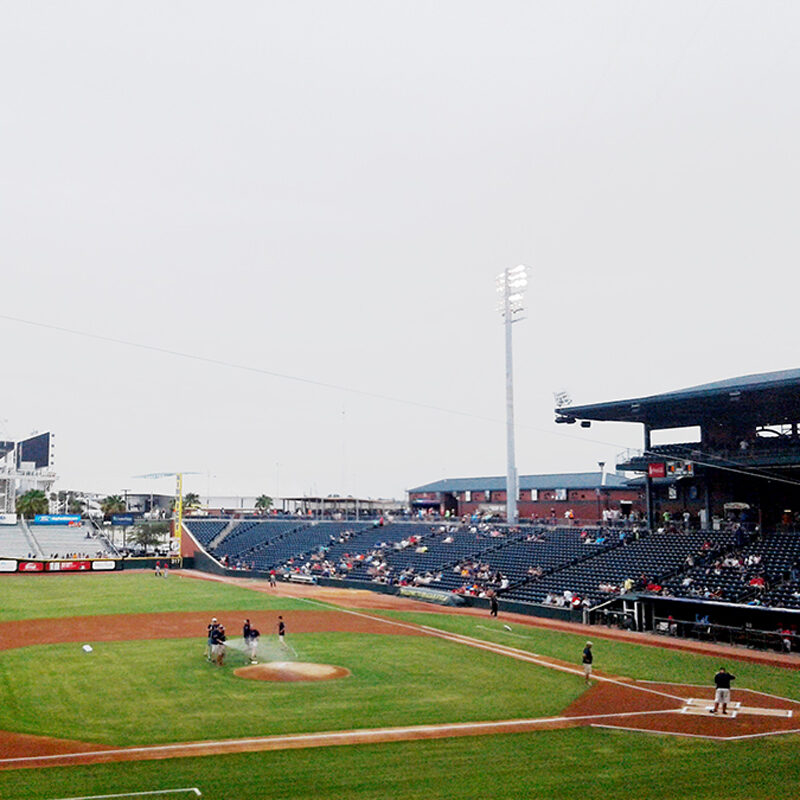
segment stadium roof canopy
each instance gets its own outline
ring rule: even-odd
[[[602,480],[602,474],[598,472],[533,475],[523,475],[518,478],[520,490],[574,489],[623,488],[628,486],[628,481],[625,477],[612,473],[606,473],[604,484]],[[410,494],[438,492],[478,491],[504,491],[506,487],[506,476],[501,476],[445,479],[413,488],[408,490]]]
[[[637,422],[646,424],[653,428],[663,428],[698,425],[709,419],[723,420],[727,417],[752,421],[758,424],[775,424],[800,421],[800,369],[787,370],[743,376],[656,395],[589,405],[555,408],[557,422],[584,420]]]

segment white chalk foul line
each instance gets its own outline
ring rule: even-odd
[[[58,800],[105,800],[109,798],[120,798],[159,795],[181,793],[194,793],[196,797],[203,796],[198,787],[188,787],[190,788],[170,789],[124,793],[82,796],[55,799]]]
[[[695,734],[682,732],[664,731],[649,729],[637,728],[599,723],[601,724],[591,724],[590,727],[611,730],[618,730],[628,732],[642,733],[669,736],[676,736],[686,738],[706,739],[717,740],[728,738],[710,735]]]
[[[665,681],[646,680],[642,679],[637,682],[642,683],[670,686],[676,686],[693,688],[714,689],[706,684],[681,683]],[[800,705],[800,700],[793,699],[747,687],[738,687],[742,690],[795,704]]]
[[[217,751],[222,748],[231,748],[231,752],[236,752],[243,746],[263,747],[267,749],[282,749],[274,745],[291,746],[303,742],[309,747],[340,743],[344,744],[367,743],[387,737],[401,739],[405,737],[412,740],[422,734],[457,733],[463,731],[477,734],[483,731],[528,728],[551,724],[562,724],[658,714],[675,714],[678,710],[670,709],[659,711],[641,711],[579,716],[564,716],[494,721],[453,723],[369,729],[360,729],[315,733],[195,742],[112,749],[95,751],[0,759],[0,764],[39,763],[82,760],[86,758],[123,756],[132,754],[155,757],[161,754],[184,751],[187,758],[207,750]],[[65,798],[61,800],[86,800],[86,798]],[[109,795],[103,797],[129,796],[125,795]]]

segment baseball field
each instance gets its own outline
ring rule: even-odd
[[[648,637],[591,629],[596,669],[588,687],[579,662],[587,631],[501,613],[500,620],[470,610],[442,611],[416,602],[364,592],[281,585],[271,590],[265,582],[209,580],[199,574],[175,572],[167,579],[134,572],[108,575],[9,576],[2,581],[0,611],[0,798],[83,798],[105,796],[241,798],[620,798],[795,798],[800,784],[800,673],[791,659],[731,649],[681,649]],[[730,715],[708,714],[713,674],[723,664],[736,676]],[[229,643],[222,667],[206,660],[206,626],[213,616],[225,625]],[[250,665],[241,636],[245,616],[261,631],[256,665]],[[287,622],[285,647],[276,636],[278,614]]]

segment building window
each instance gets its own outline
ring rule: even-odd
[[[538,501],[538,490],[536,489],[531,489],[530,492],[530,497],[531,501]]]
[[[567,501],[567,489],[555,489],[555,501]]]
[[[464,501],[467,502],[471,502],[471,494],[472,494],[470,490],[468,490],[464,492]]]

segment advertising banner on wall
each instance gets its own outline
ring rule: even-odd
[[[662,478],[666,477],[666,462],[657,462],[655,463],[648,463],[648,476],[651,478]]]
[[[34,517],[34,524],[41,525],[67,525],[71,523],[80,523],[81,519],[80,515],[60,514],[36,514]]]
[[[20,561],[18,565],[18,570],[21,572],[44,572],[44,562]]]
[[[107,571],[116,569],[116,562],[113,560],[96,560],[92,562],[92,570],[99,571]]]
[[[134,524],[134,519],[133,515],[125,514],[116,514],[112,516],[112,524],[120,526],[130,526]]]
[[[85,571],[91,569],[91,562],[88,560],[81,560],[77,561],[52,561],[47,563],[47,570],[53,572],[58,572]]]
[[[0,559],[0,573],[7,572],[16,572],[17,568],[17,561],[14,559]]]
[[[15,525],[17,522],[17,515],[14,513],[0,513],[0,525]]]

